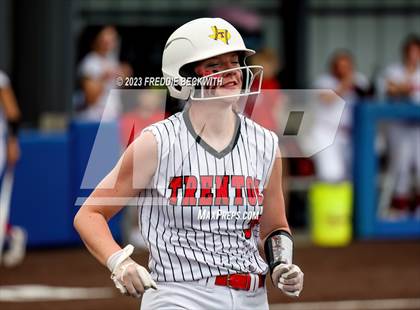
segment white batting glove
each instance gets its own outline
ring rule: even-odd
[[[285,294],[290,297],[299,297],[300,294],[303,288],[304,274],[298,266],[293,264],[284,264],[282,263],[274,268],[271,276],[274,284]]]
[[[125,248],[111,255],[107,261],[107,265],[111,272],[112,272],[111,277],[117,289],[123,294],[129,295],[138,299],[143,294],[145,290],[152,288],[157,289],[156,283],[154,282],[149,273],[144,267],[138,264],[129,257],[133,252],[135,248],[131,245],[127,245]]]

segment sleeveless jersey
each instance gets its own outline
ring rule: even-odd
[[[269,178],[275,159],[278,140],[275,134],[242,115],[237,115],[235,135],[229,145],[223,150],[219,152],[206,143],[194,130],[188,115],[188,109],[144,129],[152,132],[157,140],[158,148],[158,165],[149,187],[140,193],[138,203],[138,213],[141,233],[149,249],[149,268],[154,281],[191,281],[213,276],[238,273],[248,273],[265,274],[269,268],[258,252],[259,228],[259,217],[263,211],[263,190]]]

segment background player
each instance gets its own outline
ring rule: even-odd
[[[87,54],[82,59],[78,69],[80,84],[83,94],[81,102],[77,102],[77,117],[81,119],[90,121],[113,120],[117,118],[120,114],[122,109],[121,100],[118,96],[113,96],[105,115],[104,113],[108,98],[109,93],[115,84],[115,77],[119,76],[125,76],[131,74],[131,67],[126,63],[120,63],[118,58],[119,56],[119,39],[118,34],[115,28],[111,26],[105,26],[97,34],[92,45],[92,50]]]
[[[1,106],[0,111],[0,175],[3,176],[7,170],[12,174],[13,169],[20,156],[20,150],[18,142],[17,134],[19,126],[20,112],[16,101],[15,96],[10,84],[10,81],[6,73],[0,70],[0,102]],[[5,229],[4,233],[9,245],[8,249],[0,259],[2,264],[7,267],[12,267],[21,263],[25,255],[26,241],[26,232],[20,227],[6,224],[6,227],[0,227],[0,229]],[[5,246],[0,243],[0,247]],[[7,224],[7,218],[1,221],[6,220]]]
[[[331,89],[342,98],[345,100],[345,106],[337,132],[334,143],[314,156],[314,161],[317,177],[319,181],[333,183],[347,181],[351,179],[352,164],[352,139],[353,113],[354,107],[361,99],[367,95],[369,88],[369,80],[360,72],[356,71],[353,57],[349,51],[345,50],[338,50],[331,56],[329,72],[323,74],[317,78],[314,84],[315,88],[322,89]],[[334,116],[339,103],[335,94],[329,93],[323,95],[319,104],[317,117],[320,121],[314,125],[314,136],[321,141],[327,137],[332,130],[330,121]]]
[[[264,275],[269,271],[274,284],[289,296],[298,296],[303,286],[303,273],[292,262],[293,244],[285,215],[283,196],[281,188],[281,162],[276,135],[233,111],[232,106],[241,95],[247,95],[251,88],[251,69],[245,65],[245,58],[255,52],[246,48],[240,35],[232,25],[221,19],[202,18],[192,21],[182,26],[171,35],[165,47],[163,58],[163,74],[172,78],[187,75],[222,77],[222,86],[194,91],[192,87],[169,88],[171,96],[181,99],[188,99],[201,94],[200,99],[190,100],[186,110],[147,128],[129,147],[116,166],[94,191],[75,217],[75,226],[90,252],[111,270],[113,280],[121,292],[137,297],[150,287],[158,290],[147,290],[141,305],[147,309],[206,308],[268,309]],[[124,206],[97,206],[97,199],[109,197],[136,197],[141,188],[139,199],[141,231],[149,246],[151,275],[130,258],[134,248],[130,245],[123,249],[114,241],[106,222]],[[259,215],[259,220],[252,220],[241,217],[208,219],[199,219],[203,210],[242,215],[249,211]],[[259,255],[258,244],[262,238],[266,261]]]
[[[390,128],[390,162],[392,178],[395,182],[393,197],[391,205],[391,217],[407,217],[411,203],[411,188],[414,187],[415,193],[416,216],[420,218],[420,126],[418,122],[393,122]],[[420,104],[420,38],[415,35],[410,35],[404,42],[402,48],[402,62],[391,65],[385,70],[385,88],[387,95],[396,101],[400,100],[414,104]],[[411,183],[411,172],[414,167],[415,171],[415,181]]]

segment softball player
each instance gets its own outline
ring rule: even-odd
[[[303,286],[303,274],[299,267],[292,263],[293,243],[285,213],[281,182],[281,161],[276,135],[237,112],[239,99],[260,91],[255,86],[256,76],[262,76],[262,67],[245,65],[245,58],[255,52],[246,48],[240,34],[231,24],[220,18],[200,18],[181,26],[169,38],[164,49],[162,70],[165,77],[175,78],[190,77],[216,77],[222,82],[215,87],[169,86],[170,96],[188,101],[187,109],[144,129],[142,133],[128,148],[115,168],[102,181],[76,215],[74,224],[90,252],[111,271],[111,277],[119,291],[135,297],[143,295],[142,308],[149,309],[268,309],[265,279],[267,272],[275,285],[288,296],[299,296]],[[95,201],[108,197],[137,197],[140,229],[149,249],[149,272],[130,258],[134,248],[130,245],[122,249],[113,239],[106,222],[123,208],[123,204],[100,206]],[[264,246],[265,260],[259,251],[259,244]]]
[[[391,203],[392,207],[390,215],[397,218],[403,218],[407,216],[410,206],[410,198],[411,188],[414,188],[416,196],[416,217],[420,217],[420,126],[418,122],[395,122],[390,125],[389,131],[390,147],[390,161],[392,177],[395,181],[394,195]],[[385,71],[385,89],[388,96],[395,99],[408,101],[416,105],[420,105],[420,40],[418,36],[412,35],[407,38],[402,47],[402,54],[403,58],[401,63],[390,65]],[[415,177],[413,181],[411,180],[412,168],[415,172]]]
[[[20,113],[15,97],[14,93],[11,87],[9,78],[4,72],[0,70],[0,178],[4,176],[7,168],[9,170],[7,178],[13,182],[12,173],[13,168],[20,156],[20,150],[17,137],[19,127]],[[6,218],[0,218],[0,248],[0,260],[3,265],[7,267],[12,267],[21,263],[25,257],[26,247],[26,232],[22,227],[16,226],[12,226],[7,223],[8,218],[4,215],[9,213],[4,210],[0,210],[0,215]],[[3,240],[7,241],[9,246],[2,256]],[[5,195],[10,197],[11,192],[8,193],[0,192],[0,195]],[[0,208],[8,208],[8,206],[1,205]],[[2,227],[4,222],[7,227]],[[5,187],[1,186],[0,191]],[[10,187],[7,191],[11,191]],[[3,181],[0,183],[3,185]]]
[[[92,51],[85,55],[80,64],[78,69],[78,73],[82,90],[84,95],[83,103],[79,103],[77,117],[80,119],[93,122],[103,120],[114,120],[118,118],[122,110],[122,104],[119,96],[108,97],[110,91],[115,84],[114,80],[116,76],[124,76],[132,70],[127,64],[119,63],[118,58],[118,34],[115,28],[111,26],[105,26],[99,32],[96,37],[92,46]],[[105,113],[106,100],[112,100],[112,104],[109,104]]]
[[[333,119],[340,107],[340,103],[337,99],[336,93],[346,102],[341,118],[340,124],[335,137],[334,143],[327,148],[318,153],[313,157],[318,179],[322,182],[335,183],[346,181],[351,179],[352,162],[351,154],[352,146],[352,139],[351,134],[353,125],[353,121],[352,117],[354,108],[358,100],[366,96],[369,88],[369,80],[360,72],[356,71],[354,60],[350,52],[346,50],[338,50],[331,56],[330,67],[330,72],[323,74],[317,78],[314,84],[315,88],[322,89],[332,89],[335,93],[331,95],[323,95],[322,100],[318,103],[316,112],[318,121],[314,126],[313,131],[313,138],[321,141],[327,138],[332,129],[330,120]]]

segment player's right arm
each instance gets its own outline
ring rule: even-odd
[[[146,188],[154,174],[157,164],[157,143],[153,134],[149,131],[145,131],[130,145],[121,157],[117,164],[108,175],[104,178],[79,210],[74,219],[74,227],[77,230],[86,246],[93,256],[99,260],[102,264],[106,265],[108,258],[113,254],[122,249],[114,240],[108,226],[108,221],[124,207],[125,203],[129,201],[131,197],[136,197],[139,193],[140,189]],[[106,198],[117,198],[119,204],[106,203]],[[136,173],[132,173],[136,167]]]
[[[399,83],[394,82],[390,80],[388,80],[387,83],[387,94],[392,97],[403,96],[409,96],[412,90],[412,88],[409,82]]]
[[[401,80],[400,75],[400,71],[397,66],[393,65],[385,69],[385,90],[387,95],[391,97],[409,96],[412,90],[411,84],[410,83],[408,77],[404,80]]]

